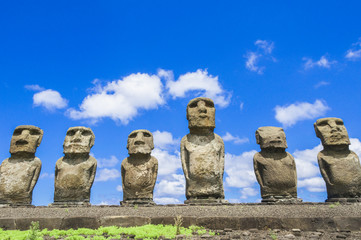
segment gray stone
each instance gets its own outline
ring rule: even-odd
[[[322,176],[326,183],[328,197],[327,201],[333,202],[336,201],[349,201],[354,202],[361,201],[361,168],[360,161],[355,152],[349,150],[350,140],[342,119],[338,118],[321,118],[323,119],[318,119],[314,125],[316,136],[321,139],[322,144],[324,148],[321,152],[319,152],[317,157],[319,166]]]
[[[224,143],[220,136],[214,133],[215,123],[215,109],[213,101],[208,98],[195,98],[188,103],[187,110],[187,117],[190,133],[183,137],[181,141],[181,158],[182,166],[186,181],[186,199],[185,203],[189,204],[226,203],[224,199],[223,177],[224,171]]]
[[[96,174],[97,162],[95,158],[89,155],[91,149],[94,144],[95,136],[90,128],[82,127],[72,127],[68,129],[63,145],[64,151],[64,157],[60,158],[56,163],[55,172],[55,182],[54,205],[66,205],[70,206],[75,205],[89,205],[90,197],[90,191]]]
[[[256,177],[261,189],[262,202],[296,202],[301,200],[297,198],[297,177],[295,160],[291,154],[285,151],[287,147],[286,137],[282,128],[276,127],[260,127],[256,132],[256,139],[261,148],[260,152],[255,154],[253,159],[254,161],[254,169]]]
[[[106,226],[114,226],[129,227],[146,225],[151,223],[151,219],[148,217],[125,216],[108,216],[106,217],[102,217],[100,220],[100,225],[105,227]]]
[[[32,196],[33,190],[37,182],[41,169],[41,162],[39,158],[35,157],[35,153],[42,140],[43,134],[43,130],[35,126],[27,125],[22,125],[15,128],[10,145],[10,151],[11,157],[4,160],[0,166],[0,204],[19,205],[30,205],[32,201]]]
[[[301,230],[299,229],[292,229],[293,234],[296,236],[301,236]]]
[[[284,236],[285,238],[290,239],[295,239],[295,236],[292,234],[288,234]]]
[[[154,148],[153,137],[152,133],[147,130],[135,130],[129,134],[127,145],[129,156],[122,161],[121,168],[123,195],[123,200],[122,205],[133,205],[137,204],[144,205],[154,205],[153,198],[153,192],[157,177],[158,169],[158,161],[155,157],[151,156],[151,152]]]

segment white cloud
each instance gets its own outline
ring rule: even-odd
[[[110,198],[112,199],[107,199],[100,202],[101,203],[93,204],[96,205],[119,205],[120,201],[120,199],[118,198]]]
[[[256,40],[255,45],[264,50],[265,54],[271,54],[274,48],[274,42],[270,41],[262,40]]]
[[[323,86],[326,86],[330,84],[330,82],[322,81],[319,82],[313,87],[317,89]]]
[[[116,157],[112,155],[110,158],[101,158],[97,159],[97,167],[100,168],[109,167],[113,167],[119,163],[119,161]]]
[[[155,187],[155,195],[156,197],[169,196],[181,196],[185,194],[185,178],[183,174],[172,174],[170,179],[162,179]]]
[[[154,202],[157,204],[163,205],[170,204],[179,204],[183,203],[179,200],[175,198],[165,197],[161,198],[154,198]]]
[[[308,191],[313,192],[325,192],[326,190],[326,186],[325,182],[322,177],[312,177],[314,178],[309,178],[301,180],[298,181],[298,188],[306,188]]]
[[[257,182],[253,166],[253,156],[257,151],[253,150],[251,151],[242,153],[241,155],[233,155],[226,152],[225,159],[225,171],[228,176],[226,177],[225,182],[229,187],[234,187],[241,188],[252,187],[253,184]]]
[[[297,175],[298,179],[308,178],[312,178],[318,176],[319,176],[320,173],[317,161],[317,155],[323,148],[321,144],[319,144],[319,145],[311,149],[300,150],[296,150],[292,155],[294,156],[296,164]]]
[[[239,198],[243,199],[247,199],[249,197],[255,196],[260,193],[258,189],[257,191],[255,188],[246,187],[246,188],[241,189],[241,197]]]
[[[45,108],[50,111],[52,111],[56,109],[61,109],[66,107],[68,102],[66,99],[62,98],[61,94],[59,92],[49,89],[37,93],[33,95],[33,102],[34,106],[41,106]]]
[[[51,173],[44,173],[40,174],[40,177],[38,178],[43,179],[54,179],[54,173],[49,174]]]
[[[117,185],[116,190],[120,192],[122,192],[123,191],[122,186],[123,185]]]
[[[304,67],[306,70],[317,66],[317,67],[324,68],[330,68],[332,64],[334,64],[338,62],[336,61],[330,61],[325,57],[327,56],[323,56],[317,61],[313,61],[312,59],[304,57],[303,59],[305,62]]]
[[[353,47],[351,49],[347,50],[345,57],[346,59],[351,60],[357,60],[361,58],[361,37],[358,42],[352,44]]]
[[[172,135],[172,133],[165,131],[162,132],[158,130],[154,132],[153,131],[153,135],[155,147],[162,149],[167,149],[171,148],[175,146],[179,147],[180,143],[180,140],[178,139],[174,139]]]
[[[158,175],[168,175],[176,172],[177,169],[181,168],[181,162],[179,152],[177,151],[176,150],[174,154],[171,154],[167,151],[159,148],[154,148],[153,152],[152,150],[152,154],[158,161]]]
[[[262,67],[258,66],[258,62],[262,59],[271,60],[275,62],[276,60],[275,58],[271,56],[271,54],[274,48],[274,42],[265,40],[256,40],[254,44],[259,48],[255,51],[250,51],[244,56],[247,60],[246,61],[246,68],[251,71],[255,72],[258,74],[262,74],[265,68],[263,65]]]
[[[34,85],[26,85],[24,86],[27,90],[38,91],[42,91],[46,89],[36,84]]]
[[[171,80],[173,79],[172,74],[168,72],[164,72],[160,71],[161,76],[166,76],[167,81],[166,86],[168,90],[170,95],[174,98],[185,97],[185,93],[192,91],[196,91],[196,95],[212,98],[215,103],[216,104],[221,107],[226,107],[230,101],[231,95],[226,93],[222,88],[220,84],[217,76],[213,76],[208,74],[207,70],[198,69],[196,72],[189,72],[180,76],[177,81]]]
[[[165,103],[162,92],[163,90],[163,86],[160,78],[156,75],[138,73],[127,76],[120,80],[109,82],[104,86],[96,85],[93,89],[94,93],[87,96],[79,106],[80,110],[70,109],[67,112],[70,118],[75,119],[90,119],[94,122],[96,122],[102,118],[107,117],[119,122],[126,124],[133,118],[138,115],[138,111],[142,109],[146,110],[155,109],[160,105]]]
[[[228,141],[233,142],[235,144],[241,144],[249,142],[249,139],[245,137],[243,138],[239,138],[238,136],[234,136],[232,135],[228,132],[226,132],[226,135],[222,136],[222,139],[227,142]]]
[[[240,105],[240,110],[242,111],[244,107],[244,102],[241,102]]]
[[[309,119],[313,119],[319,117],[323,115],[330,109],[327,105],[325,101],[320,100],[316,100],[312,105],[312,103],[304,102],[295,103],[290,105],[280,106],[277,105],[275,108],[276,115],[275,116],[276,120],[283,124],[283,127],[288,127],[293,125],[300,121]]]
[[[350,146],[350,150],[354,151],[359,157],[360,159],[361,155],[361,143],[359,139],[355,138],[350,138],[351,145]]]
[[[120,171],[114,168],[113,169],[103,168],[105,169],[100,169],[100,170],[96,172],[95,182],[106,181],[113,180],[119,178],[121,175]]]

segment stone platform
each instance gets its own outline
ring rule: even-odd
[[[105,206],[59,207],[54,206],[44,207],[40,206],[36,207],[6,207],[0,208],[0,227],[4,229],[16,229],[25,230],[29,229],[31,221],[39,221],[40,228],[57,229],[64,229],[84,227],[91,228],[97,228],[100,226],[108,226],[115,225],[127,227],[148,224],[174,224],[174,218],[177,216],[182,216],[184,221],[183,226],[188,226],[193,224],[216,230],[229,229],[239,230],[256,229],[280,229],[289,230],[297,228],[303,231],[315,231],[321,229],[334,231],[337,230],[360,231],[361,225],[361,203],[346,203],[342,204],[334,203],[301,203],[278,205],[259,203],[261,204],[237,204],[202,206],[174,205],[154,206],[143,207],[141,206],[125,207],[121,206]]]

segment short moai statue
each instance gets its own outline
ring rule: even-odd
[[[15,128],[10,145],[10,158],[5,159],[0,166],[0,205],[31,205],[32,201],[32,196],[33,190],[37,182],[41,169],[41,162],[39,158],[35,157],[36,150],[42,140],[43,134],[43,130],[35,126],[29,125],[22,125]]]
[[[94,144],[95,136],[91,129],[86,127],[79,126],[69,128],[64,141],[63,148],[64,157],[62,157],[56,162],[55,173],[55,182],[54,201],[53,205],[90,205],[90,194],[92,185],[96,174],[97,162],[95,158],[89,155],[90,151]]]
[[[286,151],[287,145],[285,133],[282,128],[276,127],[259,127],[256,132],[256,136],[257,144],[260,144],[261,151],[255,154],[253,160],[255,174],[261,190],[262,202],[288,203],[301,202],[302,200],[297,197],[297,177],[295,160],[291,154]]]
[[[317,120],[314,126],[317,138],[320,138],[324,149],[317,154],[318,162],[321,174],[326,183],[328,197],[327,202],[361,202],[361,168],[360,161],[356,153],[349,149],[350,142],[347,131],[341,118],[323,118]]]
[[[223,178],[224,170],[224,143],[221,137],[214,133],[215,123],[215,109],[213,101],[209,98],[200,97],[191,100],[187,106],[187,117],[190,133],[183,137],[181,141],[181,160],[186,182],[186,204],[216,204],[229,203],[224,198]]]
[[[158,171],[158,161],[155,157],[151,156],[151,151],[154,149],[153,136],[151,132],[147,130],[135,130],[128,135],[127,146],[129,156],[122,161],[121,167],[123,198],[121,205],[127,206],[136,205],[155,205],[153,198],[153,192],[157,177]]]

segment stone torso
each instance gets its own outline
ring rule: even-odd
[[[1,201],[20,202],[28,201],[31,197],[33,189],[32,182],[37,180],[40,172],[41,166],[40,159],[35,157],[33,161],[18,161],[14,162],[9,159],[4,160],[0,167],[0,197]]]
[[[290,154],[286,152],[280,153],[274,152],[270,153],[264,152],[260,152],[255,154],[254,159],[254,163],[258,170],[260,179],[261,191],[262,197],[275,196],[297,196],[297,179],[294,158]]]
[[[155,158],[151,156],[150,160],[142,163],[133,163],[127,158],[124,159],[121,166],[122,174],[124,198],[125,200],[136,199],[153,199],[153,191],[157,174],[158,162]]]
[[[185,154],[184,158],[188,179],[186,193],[188,197],[203,197],[212,196],[220,198],[224,197],[223,186],[224,158],[224,144],[222,139],[218,135],[214,134],[214,139],[208,142],[206,141],[202,141],[202,136],[192,135],[189,134],[182,139],[183,154]]]
[[[95,173],[97,164],[95,158],[89,155],[89,158],[79,163],[74,164],[70,161],[64,161],[63,157],[58,160],[56,164],[55,189],[54,201],[80,201],[89,200],[90,196],[90,189],[93,183]]]
[[[318,160],[321,172],[325,180],[328,191],[329,197],[361,197],[361,167],[359,159],[357,155],[352,151],[345,151],[339,153],[335,151],[327,151],[323,150],[318,155]]]

